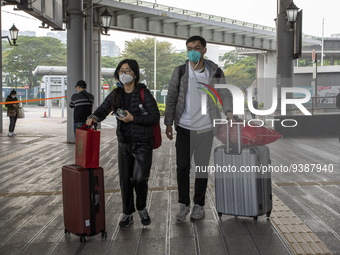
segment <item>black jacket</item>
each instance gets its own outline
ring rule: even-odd
[[[11,110],[15,110],[18,115],[18,104],[16,103],[11,103],[9,104],[5,104],[5,107],[7,107],[7,116],[9,116],[9,111]],[[18,101],[17,97],[12,98],[9,94],[6,99],[6,102],[9,102]]]
[[[137,85],[132,93],[131,100],[131,104],[130,113],[134,116],[134,120],[131,124],[131,132],[132,136],[131,139],[133,142],[140,141],[144,141],[153,138],[153,131],[152,126],[157,123],[160,119],[160,115],[158,107],[156,101],[144,84],[141,83]],[[93,113],[96,117],[99,122],[105,119],[107,115],[113,111],[113,105],[112,103],[114,98],[113,93],[115,92],[111,92],[105,99],[103,103],[99,106],[95,112]],[[116,132],[117,136],[119,142],[128,142],[123,136],[121,130],[121,123],[123,122],[117,119],[117,128]],[[144,107],[148,113],[148,115],[142,115],[142,112],[139,106],[142,102],[140,96],[140,89],[144,87]]]
[[[90,93],[85,90],[82,91],[74,94],[73,94],[70,101],[69,106],[74,109],[74,123],[85,122],[86,122],[87,117],[91,114],[94,101],[94,96]]]

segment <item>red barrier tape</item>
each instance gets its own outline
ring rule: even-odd
[[[4,102],[0,102],[0,106],[2,104],[12,104],[17,103],[30,102],[39,101],[48,100],[55,99],[66,98],[66,96],[64,96],[60,97],[47,98],[39,99],[33,99],[29,100],[15,101]]]

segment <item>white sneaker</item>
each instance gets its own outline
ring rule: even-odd
[[[204,206],[201,206],[197,204],[195,204],[192,210],[192,212],[190,216],[191,219],[196,220],[204,217],[205,215]]]
[[[182,222],[186,220],[186,216],[189,214],[190,210],[190,206],[186,206],[185,204],[180,204],[180,209],[178,213],[176,214],[176,218],[178,222]]]
[[[8,135],[10,137],[14,136],[13,135],[12,132],[9,132]]]
[[[12,136],[18,135],[16,133],[12,132]]]

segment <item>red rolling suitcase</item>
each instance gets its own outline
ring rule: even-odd
[[[92,236],[101,233],[101,238],[106,238],[107,234],[105,230],[105,208],[104,185],[103,170],[101,167],[93,169],[88,169],[75,165],[62,166],[62,181],[63,203],[64,219],[65,233],[72,233],[80,237],[80,242],[85,242],[85,236]]]

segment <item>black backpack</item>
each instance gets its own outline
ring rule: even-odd
[[[339,108],[340,108],[340,92],[336,97],[336,107]]]

